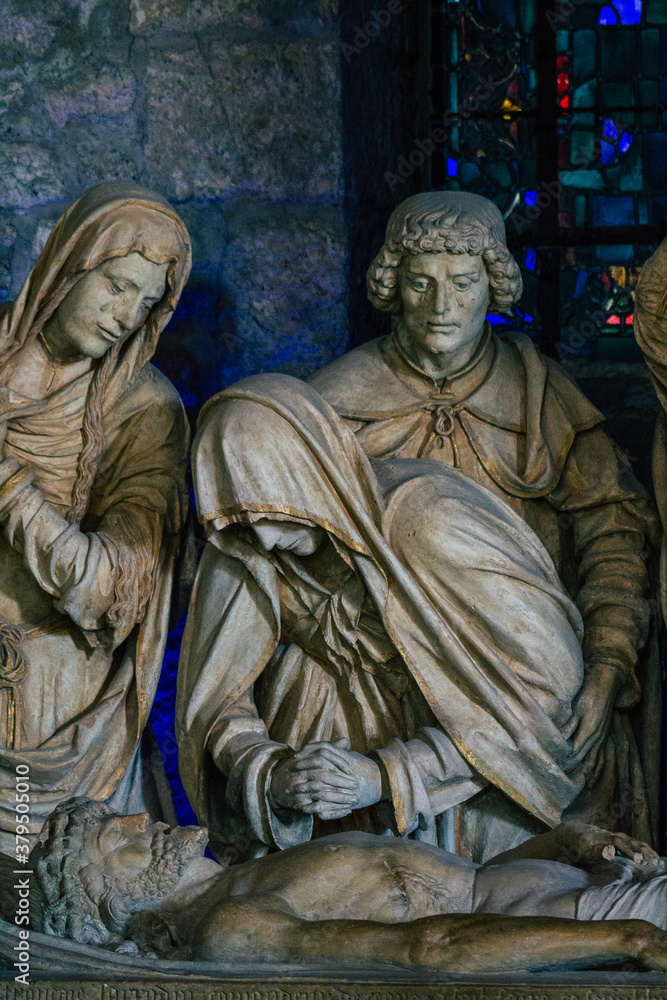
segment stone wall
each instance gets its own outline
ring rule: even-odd
[[[208,395],[245,374],[273,369],[301,375],[327,362],[346,347],[346,234],[343,218],[340,52],[337,0],[4,0],[0,36],[0,296],[14,298],[58,216],[77,195],[100,180],[131,178],[166,195],[185,219],[194,240],[194,269],[183,300],[159,347],[158,363],[181,391],[191,415]]]

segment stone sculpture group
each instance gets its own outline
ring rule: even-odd
[[[658,855],[660,712],[658,621],[648,613],[658,573],[660,522],[653,503],[604,429],[604,419],[561,369],[521,334],[495,335],[486,313],[508,310],[521,294],[521,274],[506,245],[503,219],[492,202],[469,193],[418,194],[397,207],[367,277],[370,302],[392,316],[390,334],[350,352],[304,381],[280,374],[256,374],[212,397],[201,413],[191,456],[198,516],[207,536],[192,594],[179,665],[176,722],[181,779],[201,826],[169,829],[172,812],[146,727],[164,653],[174,575],[186,523],[188,428],[176,390],[149,362],[190,273],[191,247],[183,222],[163,198],[130,183],[109,183],[89,190],[59,221],[17,300],[0,307],[0,821],[1,882],[10,871],[16,836],[15,775],[27,767],[32,804],[24,835],[36,884],[31,927],[37,941],[61,941],[65,964],[83,946],[163,962],[333,965],[344,959],[362,966],[476,972],[634,964],[667,971],[667,878]],[[664,243],[644,268],[635,301],[635,327],[663,408],[667,410],[667,248]],[[655,489],[664,524],[667,441],[663,412],[656,436]],[[12,955],[11,890],[0,889],[0,953]]]

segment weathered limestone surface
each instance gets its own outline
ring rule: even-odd
[[[333,0],[5,0],[0,29],[0,297],[14,297],[65,204],[95,182],[132,178],[164,194],[177,205],[193,236],[195,266],[189,288],[161,344],[158,363],[178,385],[192,414],[208,395],[246,373],[277,368],[300,376],[331,360],[347,343],[345,296],[346,234],[342,216],[342,130],[338,4]]]

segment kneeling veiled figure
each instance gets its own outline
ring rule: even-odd
[[[203,411],[193,453],[197,508],[209,534],[190,606],[179,669],[176,718],[181,778],[200,822],[208,827],[215,856],[239,860],[345,829],[406,836],[447,847],[454,842],[445,820],[449,809],[490,785],[546,826],[555,826],[581,788],[567,731],[583,675],[580,615],[559,581],[551,558],[527,524],[501,499],[457,471],[435,462],[368,460],[350,429],[313,388],[289,376],[263,375],[243,381],[211,399]]]
[[[660,859],[647,847],[627,837],[576,822],[564,824],[481,866],[430,845],[355,832],[338,834],[226,869],[203,856],[207,833],[197,826],[168,830],[164,823],[151,824],[147,815],[121,816],[102,803],[79,798],[61,804],[50,817],[30,858],[40,904],[32,920],[31,945],[34,960],[55,950],[40,933],[137,955],[152,955],[154,959],[192,961],[192,975],[201,961],[258,969],[288,963],[340,969],[341,965],[447,972],[493,972],[581,967],[633,961],[637,967],[667,971],[667,879]],[[13,961],[12,933],[0,927],[1,954]]]
[[[55,804],[78,793],[112,801],[126,812],[148,808],[159,818],[163,806],[143,767],[139,745],[158,681],[167,633],[172,575],[183,517],[188,434],[184,411],[176,390],[149,362],[188,277],[191,257],[189,236],[181,220],[160,196],[128,182],[102,184],[88,191],[61,217],[16,301],[0,306],[0,739],[0,847],[14,853],[17,830],[14,795],[17,774],[25,776],[30,788],[29,838],[35,839]]]

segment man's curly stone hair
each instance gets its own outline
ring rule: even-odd
[[[489,199],[467,192],[430,192],[416,195],[402,202],[394,211],[387,226],[385,241],[366,274],[368,296],[374,307],[398,317],[403,309],[399,287],[399,269],[404,258],[410,254],[442,253],[481,255],[488,273],[490,300],[489,311],[505,313],[519,300],[522,290],[522,280],[519,267],[507,248],[504,221],[498,208]]]
[[[60,804],[49,817],[40,837],[40,842],[31,853],[30,859],[46,901],[46,905],[41,926],[34,928],[56,936],[69,938],[82,943],[108,946],[122,940],[122,933],[131,915],[118,892],[108,883],[99,867],[92,862],[85,849],[83,840],[86,830],[99,824],[100,820],[116,813],[107,804],[78,796]]]

